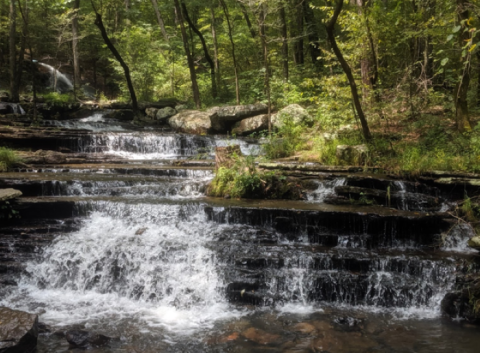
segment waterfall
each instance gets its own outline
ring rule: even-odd
[[[48,69],[52,76],[52,86],[56,89],[62,92],[71,91],[73,90],[73,85],[66,75],[65,75],[58,70],[51,66],[47,64],[39,62],[38,64]]]

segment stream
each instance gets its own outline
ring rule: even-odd
[[[446,293],[454,287],[457,274],[467,271],[473,252],[463,245],[470,236],[468,230],[457,228],[449,233],[449,240],[441,244],[440,240],[451,227],[438,212],[422,210],[422,204],[400,199],[397,210],[380,206],[332,205],[324,202],[338,186],[355,185],[355,179],[347,176],[318,181],[303,201],[230,200],[205,197],[206,186],[213,176],[214,147],[240,143],[243,154],[261,155],[261,146],[256,141],[218,136],[198,136],[155,131],[131,131],[98,115],[67,122],[50,121],[44,125],[90,131],[69,144],[75,152],[107,157],[98,163],[43,166],[2,174],[1,186],[19,188],[30,207],[13,225],[0,227],[0,274],[15,284],[0,287],[0,305],[39,314],[39,320],[50,328],[39,336],[38,352],[68,352],[70,347],[63,334],[66,330],[79,328],[113,337],[107,346],[90,350],[97,352],[477,352],[480,345],[479,327],[441,318],[440,305]],[[418,192],[433,197],[440,197],[435,190],[414,190],[407,182],[397,181],[393,185],[402,197]]]

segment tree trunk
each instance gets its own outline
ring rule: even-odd
[[[195,33],[199,38],[201,42],[205,57],[210,67],[211,83],[211,87],[212,97],[215,98],[217,97],[217,89],[215,73],[215,65],[209,53],[203,34],[199,31],[191,20],[184,2],[181,3],[184,17],[189,26]]]
[[[288,35],[287,30],[286,15],[285,8],[283,5],[280,9],[281,34],[282,38],[282,48],[283,72],[283,76],[284,82],[287,82],[289,78],[289,73],[288,50]]]
[[[455,90],[456,123],[459,132],[471,131],[472,125],[469,116],[467,96],[470,79],[470,61],[465,66],[463,56],[460,60],[463,68],[463,74]],[[466,6],[469,2],[465,0],[457,0],[457,13],[459,23],[464,22],[469,19],[469,12]],[[470,40],[470,33],[462,28],[460,31],[461,33],[459,37],[459,45],[462,49],[468,40]],[[465,60],[469,60],[466,57]]]
[[[188,39],[186,31],[184,24],[184,20],[178,0],[174,0],[175,12],[178,23],[179,22],[181,30],[182,39],[186,56],[187,56],[187,61],[190,73],[190,77],[192,82],[192,88],[194,101],[197,108],[199,109],[201,108],[201,104],[199,90],[196,75],[193,59],[190,52],[188,43]]]
[[[19,88],[17,85],[17,74],[16,51],[16,11],[15,0],[10,0],[9,26],[9,44],[10,78],[10,98],[12,102],[19,102]]]
[[[101,33],[103,39],[105,43],[116,59],[120,64],[123,68],[127,83],[132,102],[132,107],[134,115],[135,116],[139,114],[138,104],[134,88],[131,80],[129,67],[124,61],[120,54],[115,47],[109,38],[104,27],[101,15],[96,11],[96,18],[95,23],[99,29]]]
[[[243,3],[239,1],[238,2],[240,7],[246,22],[250,32],[250,33],[253,39],[256,35],[255,31],[252,26],[251,22],[249,18],[248,13]]]
[[[166,41],[168,42],[169,40],[165,27],[163,19],[159,10],[157,0],[151,0],[152,2],[153,7],[155,11],[157,19],[159,25],[163,36]]]
[[[236,105],[240,104],[239,80],[238,75],[238,71],[236,58],[235,53],[235,46],[232,34],[232,29],[228,10],[224,0],[220,0],[220,3],[222,7],[227,21],[229,38],[231,43],[232,53],[232,58],[233,62],[235,79],[236,95]]]
[[[215,12],[213,7],[212,5],[210,9],[211,11],[211,29],[213,42],[214,50],[214,60],[216,76],[217,84],[217,88],[220,87],[221,81],[219,62],[218,55],[218,44],[215,25],[216,20],[215,16]]]
[[[267,13],[265,8],[266,4],[262,4],[259,16],[259,32],[262,46],[264,61],[265,76],[264,78],[265,94],[267,95],[268,109],[268,114],[267,112],[268,120],[268,130],[270,134],[272,129],[271,122],[271,104],[270,79],[269,70],[268,53],[268,49],[266,37],[265,25],[266,17]]]
[[[73,55],[74,75],[74,79],[75,87],[79,85],[81,81],[80,74],[79,56],[78,49],[78,15],[80,3],[80,0],[74,0],[74,14],[72,20],[72,45]]]
[[[321,51],[319,48],[319,40],[320,40],[317,26],[313,11],[313,10],[309,5],[309,0],[303,0],[303,11],[309,42],[309,50],[312,62],[319,69],[322,65]]]
[[[302,0],[294,0],[293,4],[294,8],[294,13],[295,19],[292,24],[292,31],[294,39],[294,61],[296,65],[304,65],[303,36],[303,29],[304,25],[303,18],[304,20],[303,11]]]
[[[356,110],[362,126],[363,135],[366,141],[372,140],[371,134],[363,111],[358,93],[356,84],[350,67],[343,56],[337,44],[334,33],[334,28],[339,15],[343,7],[343,0],[336,0],[336,2],[333,16],[327,24],[326,28],[328,39],[334,52],[342,67],[342,68],[346,75],[351,89],[352,96]]]

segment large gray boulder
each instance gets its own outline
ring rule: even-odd
[[[247,118],[235,123],[231,132],[232,134],[239,135],[248,135],[252,133],[268,129],[268,114],[264,114],[248,118]]]
[[[368,155],[368,147],[365,145],[358,145],[354,146],[346,145],[338,145],[336,151],[336,157],[339,162],[343,164],[352,165],[364,165],[367,159]]]
[[[227,132],[234,123],[247,118],[258,115],[268,113],[268,105],[260,103],[259,104],[241,105],[230,106],[214,107],[208,111],[212,114],[212,127],[215,131],[220,132]]]
[[[22,311],[14,310],[4,307],[0,307],[0,353],[32,353],[36,351],[38,332],[38,316],[34,314],[30,314]]]
[[[301,124],[309,126],[313,125],[314,121],[310,114],[303,108],[297,104],[291,104],[280,110],[276,115],[272,117],[272,125],[276,128],[280,128],[284,125],[287,120],[289,120],[295,125],[299,125]]]
[[[179,132],[189,133],[196,134],[207,134],[212,128],[211,118],[215,116],[215,113],[198,111],[194,110],[184,110],[173,116],[168,119],[168,124],[174,129]]]
[[[178,113],[177,112],[174,108],[170,107],[164,107],[166,108],[159,109],[156,114],[156,120],[158,121],[162,121],[162,122],[171,117]]]

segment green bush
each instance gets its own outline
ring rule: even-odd
[[[0,172],[6,171],[16,163],[20,160],[19,159],[14,151],[10,149],[4,147],[0,147]]]

